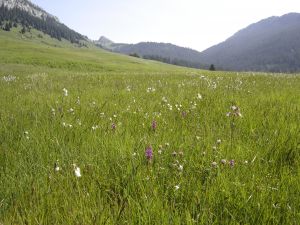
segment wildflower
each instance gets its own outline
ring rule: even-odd
[[[54,108],[51,108],[51,112],[54,117],[56,113]]]
[[[66,98],[68,95],[68,90],[65,88],[63,88],[63,94]]]
[[[226,159],[222,159],[221,162],[224,166],[227,162],[227,160]]]
[[[78,95],[76,102],[76,104],[80,105],[80,99]]]
[[[153,150],[151,146],[147,147],[145,151],[145,155],[147,159],[147,160],[151,161],[153,158]]]
[[[71,107],[68,111],[70,112],[68,113],[74,113],[74,109],[72,108]]]
[[[233,167],[235,165],[235,161],[233,159],[229,161],[230,166]]]
[[[16,77],[11,75],[6,75],[8,76],[4,76],[2,79],[6,82],[12,82],[16,80]]]
[[[183,165],[179,165],[178,168],[179,171],[183,171]]]
[[[244,164],[248,164],[248,161],[246,160],[245,159]]]
[[[175,150],[172,154],[174,157],[177,156],[177,152]]]
[[[135,157],[137,154],[136,152],[135,152],[131,155]]]
[[[238,109],[238,107],[234,105],[230,107],[232,111],[234,111]]]
[[[157,123],[154,119],[154,121],[152,121],[152,129],[155,131],[157,127]]]
[[[162,150],[160,148],[158,151],[158,154],[162,154]]]
[[[218,145],[221,144],[221,139],[218,139],[217,142]]]
[[[175,185],[175,190],[178,190],[180,187],[180,185]]]
[[[202,95],[198,93],[197,95],[197,99],[201,100],[202,99]]]
[[[212,164],[211,164],[213,167],[217,167],[217,162],[212,162]]]
[[[94,131],[100,127],[97,125],[93,125],[92,128],[93,132]]]
[[[81,177],[82,175],[81,176],[81,171],[79,167],[75,164],[73,164],[75,176],[77,177]]]
[[[111,126],[112,130],[115,130],[116,128],[116,124],[114,123],[113,122]]]
[[[54,165],[54,171],[56,172],[60,171],[60,168],[58,164],[58,160],[57,160]]]
[[[167,103],[167,98],[166,97],[162,97],[162,101],[165,103]]]
[[[234,105],[233,105],[230,107],[231,111],[226,114],[227,117],[232,116],[238,117],[242,117],[242,115],[240,111],[240,108]]]
[[[24,133],[26,139],[29,140],[29,133],[30,132],[26,131]]]

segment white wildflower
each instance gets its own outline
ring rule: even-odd
[[[166,97],[162,97],[162,101],[166,103],[168,102]]]
[[[54,108],[51,108],[51,112],[54,117],[56,114],[56,112]]]
[[[63,88],[63,94],[66,98],[68,95],[68,90],[65,88]]]
[[[76,104],[80,105],[80,97],[78,95],[76,102]]]
[[[226,159],[222,159],[221,162],[224,166],[227,162],[227,160]]]
[[[93,125],[92,128],[93,132],[94,131],[100,127],[97,125]]]
[[[183,171],[183,165],[179,165],[178,168],[179,171]]]
[[[57,160],[54,165],[54,171],[56,172],[60,171],[60,168],[58,164],[58,160]]]
[[[81,176],[81,171],[79,167],[75,164],[73,164],[75,176],[77,177],[81,177],[82,175]]]
[[[213,167],[217,167],[217,162],[212,162],[212,164],[211,164]]]

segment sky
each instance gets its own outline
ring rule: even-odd
[[[187,0],[30,0],[34,3],[38,5],[48,12],[58,17],[60,21],[76,31],[87,36],[93,40],[97,40],[102,35],[118,43],[136,43],[144,41],[150,41],[170,43],[185,47],[191,48],[201,51],[223,41],[241,29],[253,23],[265,18],[272,16],[280,16],[290,12],[300,12],[300,0]]]

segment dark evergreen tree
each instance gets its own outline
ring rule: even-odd
[[[209,70],[211,71],[215,71],[215,67],[214,64],[211,64]]]
[[[136,53],[133,53],[129,54],[129,56],[136,57],[136,58],[140,58],[140,56]]]
[[[21,34],[25,34],[26,30],[25,26],[23,26],[20,32]]]
[[[6,23],[3,30],[8,31],[10,31],[12,27],[11,23],[7,22]]]

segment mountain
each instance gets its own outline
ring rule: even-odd
[[[296,13],[291,13],[278,17],[272,17],[262,20],[247,27],[241,30],[225,41],[206,50],[201,53],[201,62],[209,64],[215,64],[217,68],[221,67],[228,70],[247,71],[260,71],[283,72],[293,72],[300,71],[300,14]]]
[[[188,48],[178,46],[168,43],[145,42],[141,42],[136,44],[115,43],[104,36],[101,36],[99,40],[94,43],[103,48],[111,51],[129,55],[133,55],[136,54],[143,58],[150,59],[172,64],[190,67],[199,68],[208,68],[208,66],[201,64],[201,53],[195,50]]]
[[[58,40],[65,39],[73,43],[77,43],[79,44],[81,40],[86,40],[86,38],[82,35],[69,28],[65,25],[59,22],[59,20],[54,16],[48,13],[39,7],[27,0],[0,0],[0,27],[4,30],[9,31],[13,26],[17,27],[19,25],[23,26],[22,33],[28,32],[32,28],[39,30],[45,33]]]
[[[48,13],[36,5],[26,0],[0,0],[0,6],[4,5],[3,6],[9,9],[17,8],[21,10],[25,11],[31,15],[37,17],[41,19],[46,19],[47,17],[55,19],[57,22],[58,20],[58,18]]]
[[[202,52],[166,43],[144,42],[136,44],[118,44],[111,41],[107,42],[108,39],[102,38],[98,41],[99,45],[106,49],[116,52],[127,54],[135,53],[145,58],[162,61],[168,63],[191,67],[208,69],[208,65],[214,64],[217,69],[240,71],[259,71],[282,72],[300,72],[300,13],[290,13],[279,17],[271,17],[250,25],[239,31],[231,37],[221,43],[211,47]]]
[[[105,48],[109,48],[113,43],[114,45],[114,42],[104,36],[101,36],[98,41],[95,41],[95,43],[104,48],[107,47]]]

